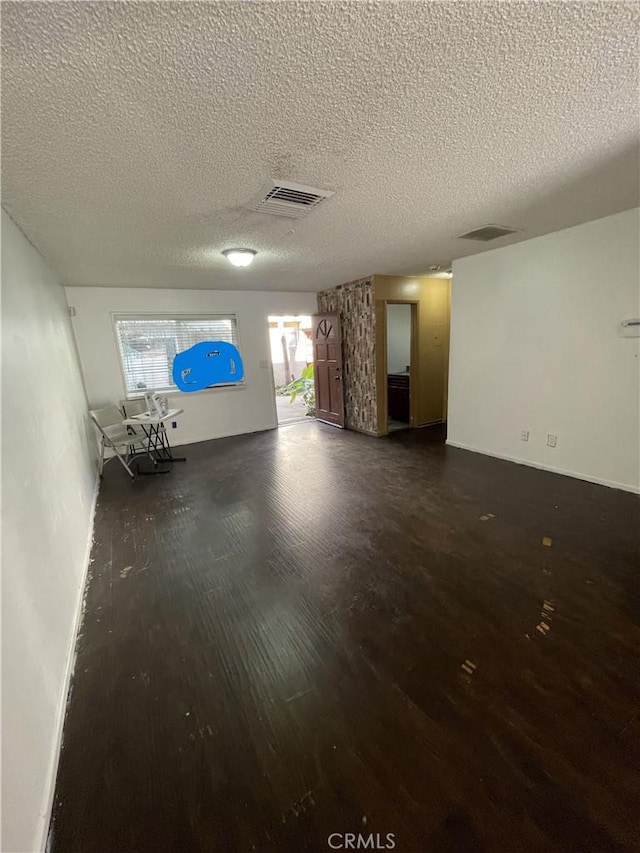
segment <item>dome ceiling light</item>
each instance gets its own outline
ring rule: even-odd
[[[223,251],[222,253],[233,266],[240,267],[246,267],[250,265],[257,253],[255,250],[244,248],[231,248]]]

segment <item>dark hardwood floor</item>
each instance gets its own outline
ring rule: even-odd
[[[166,475],[129,482],[120,466],[108,464],[100,494],[84,621],[66,722],[50,840],[53,853],[329,851],[345,841],[334,833],[362,835],[402,853],[637,850],[640,841],[639,592],[640,499],[632,495],[443,446],[438,432],[405,430],[381,440],[305,422],[277,431],[187,446],[187,460]]]

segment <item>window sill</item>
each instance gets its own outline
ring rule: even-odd
[[[166,390],[160,389],[155,389],[151,392],[168,397],[181,397],[213,392],[214,393],[223,390],[227,391],[231,390],[238,391],[247,388],[245,381],[239,383],[229,383],[212,386],[196,391],[188,392],[184,392],[177,389]],[[150,391],[144,391],[140,393],[128,393],[125,397],[126,400],[139,400],[144,399],[146,393]]]

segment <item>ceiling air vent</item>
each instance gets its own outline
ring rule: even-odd
[[[278,181],[272,180],[262,193],[249,205],[249,209],[263,213],[293,218],[300,218],[306,215],[326,199],[334,195],[333,191],[325,190],[303,185],[289,181]]]
[[[458,236],[459,239],[468,239],[483,242],[487,242],[511,234],[516,233],[521,230],[497,225],[489,224],[463,234]]]

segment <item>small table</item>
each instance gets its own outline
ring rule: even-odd
[[[149,452],[155,452],[158,461],[165,462],[186,461],[186,457],[177,457],[173,455],[165,426],[166,421],[173,421],[185,411],[181,408],[169,410],[165,415],[152,415],[148,412],[143,413],[124,419],[123,424],[134,427],[141,427],[147,439]]]

